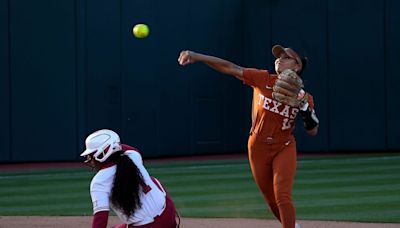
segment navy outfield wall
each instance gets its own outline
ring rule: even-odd
[[[0,162],[77,160],[86,135],[95,129],[110,128],[119,132],[124,141],[142,149],[146,157],[229,153],[246,150],[248,130],[250,126],[251,90],[236,79],[216,73],[200,63],[182,68],[176,63],[179,51],[186,48],[223,57],[244,66],[273,69],[273,60],[270,50],[272,45],[278,43],[291,46],[310,57],[310,65],[304,76],[306,87],[315,97],[321,125],[319,135],[314,138],[306,136],[299,121],[296,130],[299,151],[391,151],[400,149],[399,133],[400,123],[396,115],[400,109],[399,88],[399,16],[400,3],[394,0],[378,1],[324,1],[306,0],[301,2],[292,0],[276,1],[170,1],[124,0],[46,1],[32,2],[25,0],[0,0],[0,50],[1,128],[0,133],[3,149],[0,154]],[[150,25],[150,37],[139,41],[131,36],[132,25],[143,22]]]
[[[1,161],[12,161],[63,160],[74,158],[70,151],[76,151],[76,130],[75,89],[76,85],[75,80],[75,54],[76,50],[75,41],[75,2],[69,1],[25,1],[19,0],[7,1],[1,0],[1,36],[1,81],[2,93],[7,99],[1,98],[1,110],[2,130],[1,144],[10,150],[1,150]]]
[[[400,98],[399,94],[400,88],[400,66],[399,68],[400,60],[400,42],[399,44],[400,36],[399,26],[400,24],[400,16],[398,13],[400,9],[400,3],[395,0],[385,0],[385,13],[384,18],[385,22],[384,29],[384,67],[383,71],[385,87],[385,107],[386,145],[386,150],[399,150],[400,146],[400,135],[399,131],[400,123],[400,119],[398,115],[400,111]]]
[[[0,104],[1,108],[0,117],[0,123],[2,127],[0,129],[0,142],[3,148],[0,153],[0,160],[7,161],[11,160],[10,139],[11,141],[10,132],[10,89],[9,58],[9,39],[8,35],[9,33],[8,8],[9,4],[7,0],[0,0],[0,65]]]
[[[400,110],[400,97],[394,93],[399,90],[399,71],[400,57],[396,53],[400,53],[400,46],[398,40],[400,32],[397,28],[400,24],[399,15],[395,13],[400,9],[400,3],[394,0],[380,1],[373,0],[367,1],[316,1],[312,0],[298,1],[266,1],[246,2],[246,40],[244,49],[247,63],[261,66],[266,62],[270,64],[273,60],[271,55],[260,53],[259,49],[266,49],[277,42],[293,47],[303,54],[307,55],[310,61],[309,67],[305,72],[304,78],[306,87],[315,96],[317,113],[321,122],[319,135],[310,139],[300,127],[296,129],[298,146],[301,151],[398,151],[400,147],[399,134],[397,130],[400,126],[399,121],[395,116]],[[266,40],[267,46],[258,39],[259,35]],[[301,121],[297,121],[298,126],[301,126]],[[264,28],[261,32],[256,28]],[[273,69],[273,65],[269,65],[269,69]],[[267,15],[261,14],[267,11]]]

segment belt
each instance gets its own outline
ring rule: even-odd
[[[255,138],[256,136],[256,140],[260,142],[263,142],[269,145],[274,144],[281,143],[285,143],[285,145],[287,145],[292,141],[294,141],[294,139],[293,135],[286,135],[268,136],[264,136],[258,135],[254,133],[251,133],[252,136],[253,134]]]
[[[271,144],[278,143],[282,143],[284,142],[286,146],[290,144],[291,140],[289,139],[288,139],[284,141],[278,141],[273,139],[275,138],[271,137],[267,137],[265,141],[267,145],[268,143],[269,145]]]

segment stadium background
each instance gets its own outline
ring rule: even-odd
[[[310,64],[304,75],[306,87],[316,98],[317,110],[321,123],[319,135],[314,138],[307,137],[300,126],[295,130],[300,152],[339,152],[398,151],[400,147],[399,133],[400,121],[397,115],[400,110],[399,92],[400,88],[400,29],[399,1],[391,0],[327,0],[323,1],[309,0],[300,1],[288,0],[206,0],[202,1],[108,0],[66,0],[58,1],[0,0],[0,142],[2,146],[0,162],[45,161],[77,161],[86,135],[95,129],[110,128],[119,132],[123,141],[138,147],[149,157],[181,156],[206,154],[243,153],[246,149],[247,134],[250,126],[251,89],[244,86],[236,79],[216,73],[201,64],[183,68],[178,65],[177,58],[181,49],[190,49],[223,57],[243,66],[273,69],[270,47],[277,43],[292,47],[309,57]],[[131,33],[132,26],[142,21],[150,26],[150,36],[144,40],[134,39]]]

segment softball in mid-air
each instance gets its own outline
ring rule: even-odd
[[[133,33],[136,38],[146,38],[149,34],[149,27],[145,24],[136,24],[133,28]]]

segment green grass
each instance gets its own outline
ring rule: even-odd
[[[313,157],[299,158],[294,190],[294,198],[298,219],[338,220],[372,222],[389,222],[400,223],[400,155],[394,154],[384,155],[352,156]],[[161,163],[147,163],[146,165],[150,173],[164,183],[174,200],[181,215],[185,217],[236,217],[259,218],[273,218],[268,209],[252,178],[247,159],[241,160],[193,161],[180,161]],[[91,202],[89,192],[89,184],[94,173],[85,168],[80,169],[47,170],[23,172],[4,172],[0,174],[0,215],[92,215]]]

